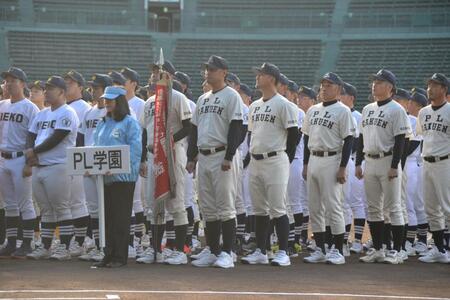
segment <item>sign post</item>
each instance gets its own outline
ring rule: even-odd
[[[67,148],[67,162],[66,166],[68,175],[77,176],[96,176],[96,181],[98,201],[99,224],[100,240],[100,247],[105,248],[105,217],[104,194],[104,180],[103,176],[107,176],[117,174],[130,173],[130,150],[128,145],[121,145],[119,146],[101,146],[79,147],[71,147]]]

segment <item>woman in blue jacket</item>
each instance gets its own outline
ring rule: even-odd
[[[130,145],[130,165],[131,173],[127,174],[108,174],[104,178],[105,214],[106,240],[105,255],[104,260],[94,265],[98,267],[118,267],[126,265],[128,256],[129,231],[131,219],[134,189],[138,177],[142,151],[142,133],[138,122],[130,116],[130,110],[125,96],[126,90],[120,87],[107,87],[103,96],[107,113],[103,120],[97,127],[94,137],[94,146],[105,146]]]

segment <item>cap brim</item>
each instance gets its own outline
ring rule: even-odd
[[[58,88],[64,90],[65,90],[65,89],[51,83],[45,83],[45,88],[44,89],[48,87]]]
[[[8,72],[2,72],[1,74],[2,78],[7,78],[5,77],[10,76],[17,79],[21,79],[12,73]]]
[[[444,86],[445,86],[447,85],[443,82],[432,78],[430,78],[426,81],[427,85],[431,82],[434,82]]]
[[[106,100],[110,100],[112,101],[119,97],[121,95],[115,94],[104,94],[100,97],[103,98]]]
[[[371,74],[369,77],[369,79],[373,80],[371,81],[376,80],[384,81],[391,82],[382,77],[375,74]]]
[[[321,84],[323,81],[327,81],[328,82],[336,85],[340,85],[340,84],[328,79],[324,78],[323,77],[320,81]]]
[[[252,71],[255,73],[263,73],[261,68],[259,67],[252,67]]]

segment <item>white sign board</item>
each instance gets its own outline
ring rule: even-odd
[[[69,175],[83,175],[87,172],[91,175],[103,175],[108,172],[111,174],[130,173],[130,150],[128,145],[122,145],[118,146],[100,146],[78,147],[73,147],[67,148],[67,170]]]

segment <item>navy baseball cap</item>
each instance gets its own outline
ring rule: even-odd
[[[163,66],[162,64],[162,69],[172,75],[175,75],[176,71],[176,69],[172,63],[168,60],[165,60]],[[155,62],[152,66],[152,69],[159,69],[159,67],[158,63]]]
[[[99,86],[105,88],[112,85],[112,80],[108,75],[104,74],[97,74],[99,73],[92,75],[91,81],[88,81],[88,84],[94,87],[98,87]]]
[[[122,76],[129,80],[130,80],[139,84],[139,74],[134,70],[130,68],[126,67],[123,67],[121,71]]]
[[[413,87],[411,90],[411,94],[418,93],[423,94],[421,95],[427,96],[427,91],[423,88],[417,87]]]
[[[121,95],[125,96],[126,95],[126,91],[124,88],[116,86],[110,86],[106,88],[104,93],[101,97],[106,99],[107,100],[114,100]]]
[[[440,73],[436,73],[432,75],[431,78],[428,79],[427,84],[431,83],[429,82],[434,82],[442,85],[447,87],[448,88],[450,84],[449,80],[444,74]]]
[[[404,99],[411,100],[411,94],[406,90],[401,88],[397,88],[396,90],[396,94],[394,96],[395,99]]]
[[[64,75],[64,79],[70,78],[71,79],[76,82],[81,86],[85,86],[85,82],[86,84],[84,77],[78,72],[74,70],[71,70]]]
[[[178,71],[177,70],[174,74],[175,79],[177,79],[180,83],[184,84],[189,87],[191,82],[191,79],[188,74]]]
[[[288,90],[292,92],[297,93],[297,92],[299,88],[299,86],[294,81],[290,80],[288,82]]]
[[[11,67],[6,71],[1,73],[2,78],[7,78],[5,77],[10,76],[20,80],[24,82],[27,82],[27,76],[25,72],[21,69],[16,67]]]
[[[327,81],[333,84],[339,85],[340,86],[344,86],[344,82],[343,81],[340,77],[340,76],[335,73],[331,72],[327,72],[322,78],[320,82]]]
[[[93,98],[92,94],[90,93],[88,89],[83,89],[82,92],[82,99],[87,102],[91,102]]]
[[[410,100],[415,102],[424,107],[428,105],[428,100],[426,96],[420,93],[414,93],[411,97],[411,99]]]
[[[214,55],[210,56],[207,62],[203,63],[203,67],[206,68],[217,69],[228,70],[228,64],[227,60],[222,57]]]
[[[43,90],[45,89],[45,82],[41,80],[37,80],[33,82],[34,83],[29,84],[29,88],[31,89],[33,88],[37,88]]]
[[[289,84],[289,80],[287,76],[282,73],[280,73],[279,83],[282,85],[284,85],[288,86]]]
[[[227,73],[226,80],[227,81],[233,82],[235,84],[240,85],[241,83],[240,79],[236,74],[229,72],[231,73]]]
[[[253,93],[253,92],[249,86],[247,84],[241,83],[240,86],[240,91],[249,97],[252,97]]]
[[[390,71],[386,69],[381,69],[375,74],[373,74],[370,76],[372,80],[377,80],[386,81],[390,83],[395,87],[397,82],[396,76]]]
[[[181,93],[183,93],[183,91],[182,86],[180,82],[176,80],[173,80],[172,84],[172,88],[177,91]]]
[[[356,87],[346,82],[344,82],[344,86],[343,87],[345,94],[352,96],[355,98],[357,97],[357,91]]]
[[[126,79],[122,74],[116,71],[112,71],[108,73],[108,74],[114,84],[123,85],[121,86],[125,85]]]
[[[316,99],[317,95],[317,93],[311,88],[305,86],[301,86],[299,90],[298,91],[299,94],[302,94],[312,99]]]
[[[62,89],[65,91],[67,89],[65,81],[63,77],[59,76],[52,76],[50,77],[49,77],[45,84],[45,87],[54,87]]]
[[[280,80],[280,76],[281,74],[279,69],[276,65],[269,63],[263,63],[261,67],[253,67],[253,71],[254,71],[257,73],[273,76],[278,82]]]

